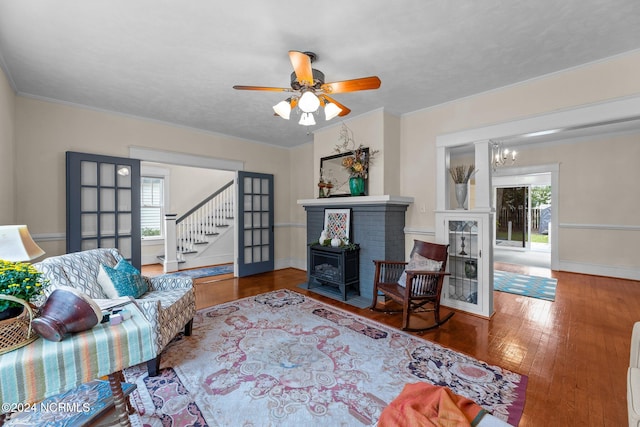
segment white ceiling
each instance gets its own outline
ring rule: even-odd
[[[640,0],[402,0],[326,0],[321,2],[238,0],[221,3],[208,0],[4,0],[0,2],[0,64],[17,93],[141,117],[289,148],[312,140],[312,131],[327,125],[320,116],[317,126],[307,128],[274,116],[271,106],[286,98],[286,93],[232,90],[235,84],[287,87],[292,69],[287,54],[288,50],[313,51],[319,56],[313,67],[325,72],[327,82],[376,75],[383,81],[379,90],[333,95],[353,112],[344,119],[382,108],[393,114],[400,115],[640,48]]]

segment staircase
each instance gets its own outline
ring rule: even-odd
[[[175,215],[167,215],[165,222],[166,236],[175,235],[175,239],[165,238],[165,255],[157,257],[164,262],[166,272],[171,271],[183,269],[233,262],[233,247],[234,237],[233,228],[235,208],[234,201],[235,188],[233,180],[199,203],[179,218],[175,219]],[[175,245],[175,251],[170,250]]]

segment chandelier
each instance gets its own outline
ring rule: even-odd
[[[492,152],[492,166],[494,173],[497,168],[503,166],[507,164],[513,164],[516,160],[517,152],[504,147],[504,143],[491,140]]]

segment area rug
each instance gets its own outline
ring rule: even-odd
[[[113,406],[113,398],[109,382],[102,380],[94,380],[83,384],[76,388],[61,394],[53,396],[33,405],[18,405],[21,410],[12,414],[4,423],[0,419],[0,424],[9,427],[63,427],[88,425],[99,417]],[[120,383],[126,397],[135,389],[135,385],[128,383]],[[132,420],[132,425],[140,418],[135,415]]]
[[[186,277],[189,277],[193,279],[232,273],[234,272],[234,268],[233,264],[228,264],[224,265],[210,267],[198,268],[180,271],[166,274],[171,275]]]
[[[556,288],[557,284],[557,279],[526,275],[494,270],[494,290],[504,292],[530,297],[551,301],[555,301]]]
[[[279,290],[216,306],[196,313],[192,337],[181,337],[168,345],[162,356],[162,368],[159,377],[148,378],[144,364],[125,370],[126,379],[138,385],[133,401],[145,426],[342,426],[375,425],[383,408],[401,392],[405,384],[423,381],[444,386],[475,401],[495,416],[517,426],[523,411],[527,377],[485,363],[425,340],[341,310],[293,291]]]

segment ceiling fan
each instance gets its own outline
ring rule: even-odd
[[[312,52],[289,51],[289,55],[294,71],[291,75],[291,88],[234,85],[233,88],[239,90],[249,90],[290,92],[294,94],[272,107],[277,115],[288,120],[292,109],[297,107],[302,111],[299,124],[307,126],[316,124],[313,114],[322,106],[324,108],[326,121],[338,116],[344,116],[350,113],[350,109],[333,99],[329,94],[352,92],[363,90],[376,89],[380,87],[381,81],[377,76],[373,76],[343,81],[325,83],[324,74],[319,70],[312,68],[311,64],[317,59],[317,55]]]

